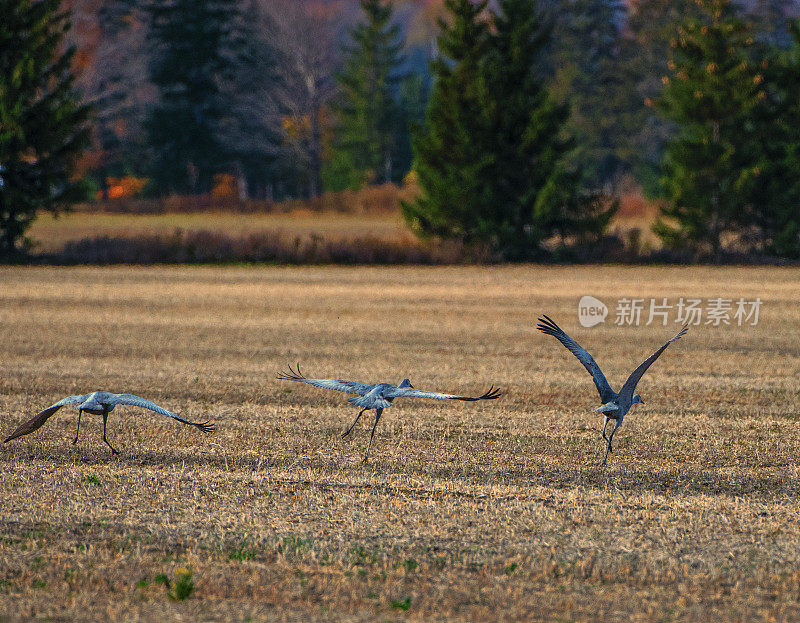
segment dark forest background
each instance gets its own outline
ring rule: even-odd
[[[402,206],[408,223],[417,234],[483,244],[505,259],[534,259],[552,247],[552,240],[583,242],[601,238],[621,195],[632,193],[665,202],[654,230],[667,246],[718,256],[733,238],[738,248],[791,257],[800,255],[799,210],[800,135],[793,129],[798,116],[798,0],[768,0],[734,3],[717,0],[498,0],[494,1],[380,0],[69,0],[49,3],[65,25],[61,51],[70,47],[73,89],[91,114],[71,178],[80,178],[84,198],[106,200],[124,197],[231,196],[240,201],[300,199],[387,183],[418,186],[421,197]],[[5,188],[13,179],[7,165]]]

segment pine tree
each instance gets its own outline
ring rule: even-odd
[[[401,118],[396,128],[395,143],[396,147],[395,168],[403,178],[411,170],[413,163],[413,151],[411,141],[412,133],[424,124],[430,87],[424,75],[413,73],[404,80],[401,86],[399,103]]]
[[[232,163],[230,171],[238,179],[238,196],[241,201],[252,195],[264,196],[271,169],[278,157],[283,132],[281,122],[279,96],[275,93],[281,85],[277,70],[277,53],[268,36],[274,27],[269,16],[261,13],[257,4],[252,2],[241,2],[238,19],[229,21],[235,35],[231,38],[236,53],[233,70],[221,84],[228,106],[218,125],[217,137]]]
[[[22,237],[40,209],[56,212],[86,195],[81,183],[72,178],[74,163],[88,143],[89,136],[87,126],[90,109],[80,103],[81,98],[74,87],[74,79],[70,67],[75,48],[63,49],[64,36],[70,26],[68,13],[60,11],[60,0],[0,0],[2,23],[0,27],[0,256],[14,254]]]
[[[159,102],[151,112],[146,124],[150,145],[154,153],[153,175],[157,189],[162,192],[206,192],[211,189],[215,173],[225,170],[230,162],[230,156],[220,138],[220,125],[228,112],[236,105],[232,93],[221,88],[236,72],[236,50],[239,43],[232,25],[238,16],[236,0],[153,0],[146,6],[151,22],[148,36],[152,49],[150,76],[159,91]]]
[[[661,164],[666,144],[675,134],[676,126],[657,111],[654,104],[660,97],[664,87],[662,77],[667,74],[671,48],[670,41],[674,39],[680,22],[698,13],[695,2],[687,0],[634,0],[628,4],[628,14],[620,46],[618,71],[626,101],[622,106],[621,117],[616,121],[621,127],[622,136],[619,147],[620,158],[628,165],[647,196],[654,197],[660,194]]]
[[[800,21],[795,20],[786,32],[794,44],[787,50],[773,48],[773,53],[762,60],[760,68],[763,72],[766,95],[753,135],[757,142],[753,150],[758,160],[751,199],[752,223],[758,235],[754,241],[758,250],[785,257],[800,258],[800,83],[797,78],[800,73]]]
[[[754,42],[746,24],[738,18],[729,0],[698,0],[697,4],[702,12],[701,18],[690,18],[680,27],[672,45],[671,75],[664,77],[665,86],[660,106],[667,118],[679,126],[678,135],[667,145],[664,163],[664,193],[668,203],[661,215],[678,223],[674,226],[661,218],[653,229],[669,245],[689,244],[699,252],[710,251],[715,260],[720,258],[723,234],[738,233],[752,220],[749,212],[753,186],[758,169],[754,150],[758,144],[755,129],[756,108],[764,97],[763,76],[751,59]]]
[[[563,0],[557,5],[558,18],[554,26],[552,52],[555,68],[554,95],[571,103],[571,114],[567,125],[570,135],[576,137],[576,148],[571,158],[583,171],[588,184],[596,188],[609,183],[627,167],[621,157],[626,130],[623,124],[628,104],[627,95],[619,67],[621,39],[620,27],[625,8],[622,0]]]
[[[399,86],[403,78],[398,71],[403,61],[401,54],[402,45],[399,26],[391,24],[393,11],[391,3],[384,0],[361,0],[361,7],[367,22],[356,25],[350,34],[354,44],[346,50],[347,56],[343,70],[337,77],[341,97],[337,109],[339,124],[335,146],[340,167],[347,176],[347,185],[357,187],[367,182],[383,183],[398,180],[402,175],[397,166],[397,129],[403,118],[397,101]]]
[[[404,202],[402,208],[405,219],[413,229],[422,234],[461,239],[468,242],[476,242],[487,227],[486,218],[487,205],[484,184],[493,158],[482,149],[490,129],[487,113],[488,92],[484,77],[483,63],[490,44],[489,28],[482,16],[488,0],[473,3],[469,0],[445,0],[445,6],[451,17],[448,21],[439,19],[441,33],[438,39],[439,56],[431,65],[435,80],[428,107],[424,129],[413,137],[414,166],[423,194],[413,202]]]
[[[567,237],[602,233],[613,212],[604,208],[602,198],[596,193],[583,193],[581,189],[584,173],[579,166],[572,165],[575,142],[563,138],[569,119],[569,107],[555,101],[543,74],[537,68],[543,66],[543,54],[551,33],[551,27],[538,9],[535,0],[498,0],[499,12],[492,15],[495,28],[492,49],[487,60],[486,74],[492,101],[491,112],[496,158],[491,176],[496,180],[490,202],[494,206],[495,234],[505,257],[512,259],[525,259],[539,255],[543,241],[556,233],[563,243]]]
[[[437,77],[429,109],[426,130],[415,139],[415,166],[424,195],[413,204],[404,206],[406,217],[414,228],[428,233],[484,243],[505,259],[518,260],[534,258],[544,253],[544,241],[556,235],[564,239],[602,232],[611,215],[598,196],[580,192],[581,171],[569,167],[567,160],[573,145],[562,137],[569,114],[568,107],[555,101],[540,70],[550,31],[532,0],[498,0],[498,11],[491,14],[492,32],[480,15],[486,4],[464,1],[447,3],[454,15],[451,25],[443,28],[439,47],[446,56],[434,68]]]

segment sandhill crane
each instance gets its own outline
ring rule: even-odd
[[[358,395],[356,397],[348,398],[348,402],[361,409],[350,427],[343,434],[343,438],[348,435],[360,418],[364,411],[372,409],[376,411],[374,423],[371,432],[368,447],[362,463],[366,463],[370,453],[371,445],[377,425],[384,409],[390,406],[395,398],[408,397],[428,398],[442,400],[448,400],[475,401],[487,399],[496,399],[501,395],[500,388],[495,389],[493,385],[486,393],[478,397],[462,396],[450,394],[424,391],[415,389],[406,377],[398,386],[385,382],[370,384],[337,379],[309,379],[303,375],[298,364],[295,371],[289,365],[289,373],[282,372],[278,375],[278,379],[296,381],[310,384],[314,386]]]
[[[591,355],[569,336],[551,319],[544,314],[539,320],[537,327],[540,331],[556,338],[578,359],[592,376],[603,405],[592,411],[601,413],[605,416],[602,434],[607,443],[604,459],[602,465],[606,465],[608,454],[613,451],[612,444],[613,435],[620,425],[633,404],[644,403],[639,394],[634,394],[636,386],[643,375],[650,366],[672,342],[680,339],[688,331],[688,323],[684,325],[680,331],[649,357],[632,372],[621,389],[619,393],[613,391],[600,368]],[[609,419],[615,420],[615,424],[609,436],[606,438],[606,429]]]
[[[50,406],[19,426],[11,435],[4,440],[5,443],[34,431],[40,427],[57,411],[64,406],[77,404],[78,416],[76,435],[72,443],[77,444],[82,412],[103,416],[103,441],[112,449],[112,455],[120,453],[106,440],[106,429],[108,414],[118,405],[127,405],[141,407],[160,414],[168,416],[185,424],[194,426],[204,432],[210,432],[214,430],[214,424],[208,422],[193,422],[186,420],[148,400],[131,394],[118,394],[102,391],[96,391],[89,394],[77,396],[69,396]]]

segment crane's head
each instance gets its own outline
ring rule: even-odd
[[[644,404],[644,402],[639,394],[635,394],[633,397],[632,402],[632,404],[636,404],[639,403]]]
[[[413,386],[408,378],[405,378],[398,386],[398,388],[404,388],[408,387],[409,388],[413,388]]]

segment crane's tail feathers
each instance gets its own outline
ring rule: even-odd
[[[618,407],[617,403],[613,402],[609,402],[593,410],[593,412],[602,413],[618,411]]]
[[[357,396],[348,398],[348,402],[356,406],[369,409],[377,409],[390,407],[391,403],[387,400],[383,398],[376,398],[373,396],[365,395],[363,396]]]
[[[280,372],[277,377],[278,379],[283,380],[293,380],[298,381],[308,379],[301,373],[299,362],[296,366],[296,370],[292,369],[291,365],[288,365],[289,373],[284,372]]]

